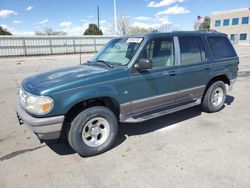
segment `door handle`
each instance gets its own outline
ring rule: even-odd
[[[175,76],[176,75],[176,71],[169,71],[169,75],[171,76]]]
[[[210,70],[210,66],[206,66],[205,69],[206,70]]]

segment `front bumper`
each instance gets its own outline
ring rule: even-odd
[[[41,118],[37,118],[33,117],[30,115],[21,107],[19,101],[16,108],[16,110],[17,114],[20,125],[24,124],[27,128],[31,130],[41,139],[47,140],[52,139],[57,139],[59,138],[61,133],[62,127],[64,120],[64,115],[51,117]]]

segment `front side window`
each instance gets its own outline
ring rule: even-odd
[[[233,48],[231,43],[227,37],[225,36],[209,36],[211,37],[207,37],[214,59],[219,59],[226,58],[235,57],[237,56]]]
[[[140,54],[139,59],[142,58],[148,59],[152,60],[153,68],[161,68],[174,66],[174,45],[173,38],[171,37],[167,38],[163,38],[155,39],[149,42],[145,47]]]
[[[238,25],[239,19],[240,18],[233,18],[232,21],[232,25]]]
[[[240,35],[240,40],[246,40],[247,38],[247,34],[245,33],[241,34]]]
[[[221,25],[221,20],[216,20],[215,23],[215,27],[220,27]]]
[[[138,49],[140,45],[143,40],[144,39],[139,37],[133,38],[126,37],[122,38],[119,38],[111,40],[110,42],[106,44],[103,48],[91,61],[93,62],[104,61],[112,65],[127,65],[130,61]]]
[[[184,37],[179,37],[179,41],[181,57],[181,64],[184,65],[200,63],[204,61],[205,59],[205,54],[202,40],[201,39],[199,36],[182,36]]]
[[[249,22],[249,17],[242,17],[242,24],[248,24]]]
[[[229,24],[229,19],[224,19],[223,22],[223,26],[228,26]]]

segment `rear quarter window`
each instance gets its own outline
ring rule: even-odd
[[[231,43],[226,36],[209,36],[207,37],[209,45],[211,49],[214,59],[221,59],[226,58],[237,57],[237,55]]]

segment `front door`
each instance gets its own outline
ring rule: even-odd
[[[155,110],[166,106],[175,104],[176,97],[177,91],[177,80],[175,74],[177,67],[175,63],[175,57],[174,42],[173,37],[165,37],[163,38],[157,38],[153,39],[146,44],[144,48],[141,52],[138,59],[143,58],[149,59],[152,61],[153,67],[152,69],[144,70],[133,70],[129,78],[131,103],[132,105],[132,114],[137,115]]]

